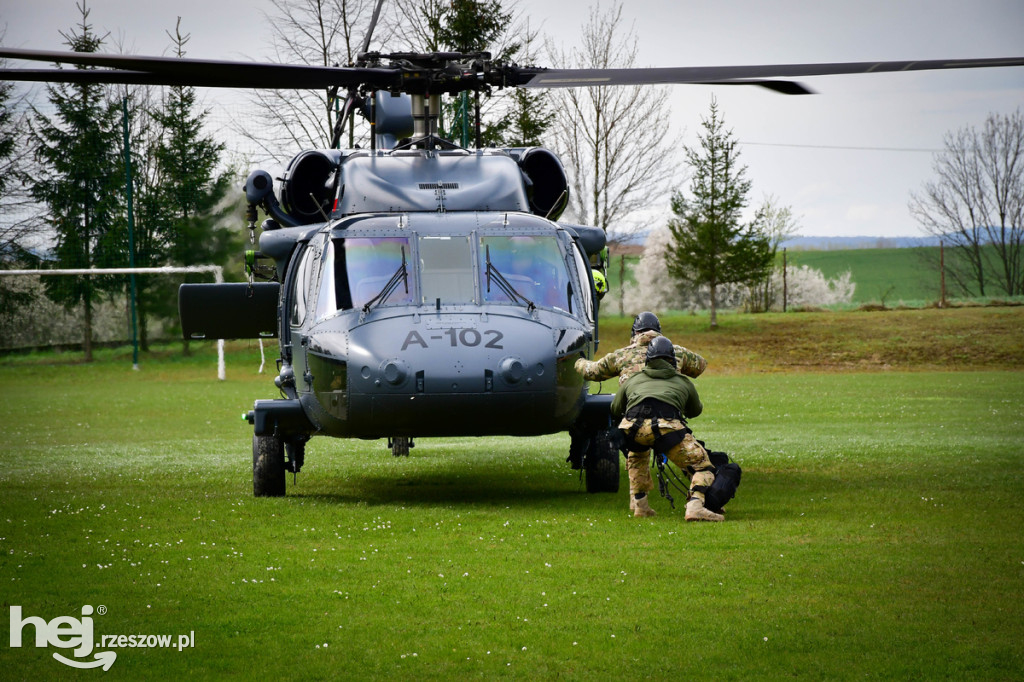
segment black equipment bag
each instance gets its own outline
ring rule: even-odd
[[[705,494],[705,508],[719,513],[724,507],[735,495],[741,479],[742,469],[737,463],[731,462],[727,454],[723,452],[714,452],[708,451],[708,456],[715,469],[715,477],[714,481]]]

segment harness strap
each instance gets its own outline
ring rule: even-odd
[[[686,435],[692,433],[690,429],[684,426],[683,430],[674,431],[661,435],[655,431],[655,440],[653,447],[659,452],[667,452],[679,443],[684,440]]]
[[[624,415],[628,418],[641,421],[645,419],[653,419],[658,418],[670,420],[671,419],[682,419],[682,415],[676,408],[669,404],[655,398],[645,398],[638,404],[629,409]]]

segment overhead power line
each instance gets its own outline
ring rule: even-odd
[[[910,148],[892,147],[845,146],[839,145],[819,145],[784,143],[776,143],[758,142],[740,141],[740,144],[755,146],[786,147],[791,148],[821,149],[838,150],[867,151],[906,152],[929,153],[938,153],[944,151],[943,149]]]

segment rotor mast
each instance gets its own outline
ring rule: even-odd
[[[430,140],[437,137],[438,129],[438,120],[441,108],[441,97],[437,94],[430,95],[426,94],[411,94],[413,125],[413,138],[415,143],[419,144],[426,143]]]

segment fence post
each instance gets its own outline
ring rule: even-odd
[[[783,249],[783,312],[787,311],[788,284],[787,279],[787,252],[785,246]]]
[[[944,244],[943,240],[940,240],[940,297],[939,308],[946,308],[946,291],[945,280],[944,257]]]
[[[619,315],[620,317],[624,316],[625,267],[625,258],[624,254],[620,254],[619,283]]]

